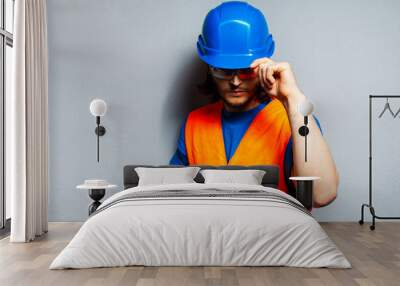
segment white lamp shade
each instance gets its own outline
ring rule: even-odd
[[[307,116],[311,114],[312,113],[314,108],[312,103],[310,101],[306,100],[305,100],[298,105],[298,109],[299,113],[303,115],[303,116]]]
[[[90,111],[93,116],[104,116],[107,110],[107,106],[105,101],[101,99],[95,99],[91,101],[90,106]]]

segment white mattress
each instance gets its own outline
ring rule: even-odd
[[[103,267],[135,265],[158,266],[279,266],[349,268],[350,264],[313,217],[293,206],[276,200],[266,200],[261,198],[231,197],[197,197],[147,198],[118,201],[123,197],[127,197],[138,192],[176,190],[185,190],[207,192],[207,190],[222,191],[260,190],[298,204],[296,200],[281,191],[263,186],[223,184],[193,184],[164,185],[135,187],[116,194],[105,201],[100,207],[98,212],[87,220],[72,240],[50,265],[50,269]]]

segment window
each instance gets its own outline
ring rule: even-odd
[[[14,0],[0,0],[0,80],[0,228],[4,229],[8,220],[9,223],[10,213],[10,194],[6,192],[5,183],[5,150],[5,113],[6,97],[11,91],[11,70],[13,63],[12,55],[13,39],[14,5]]]

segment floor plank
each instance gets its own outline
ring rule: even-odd
[[[145,267],[141,266],[76,270],[62,270],[52,271],[48,270],[49,265],[58,253],[64,248],[80,227],[81,223],[49,223],[49,233],[31,243],[20,243],[10,244],[8,238],[0,240],[0,285],[4,286],[31,285],[65,285],[69,286],[78,285],[90,286],[95,285],[178,286],[182,285],[209,286],[223,285],[235,286],[296,285],[314,286],[325,285],[385,286],[400,285],[400,223],[394,222],[379,222],[375,231],[370,231],[367,225],[360,226],[356,223],[325,223],[321,224],[330,237],[344,253],[352,264],[353,269],[315,269],[280,267]]]

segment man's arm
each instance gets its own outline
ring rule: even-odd
[[[251,65],[259,75],[260,82],[265,91],[269,96],[274,97],[281,101],[285,107],[288,115],[291,127],[293,143],[293,150],[294,172],[296,176],[319,176],[322,180],[317,180],[314,185],[314,190],[313,194],[315,207],[327,205],[335,199],[339,181],[339,176],[333,159],[331,155],[327,144],[319,131],[315,121],[313,117],[309,117],[309,122],[308,127],[310,131],[308,136],[309,158],[308,163],[304,162],[304,138],[298,134],[298,130],[304,121],[303,117],[297,110],[300,103],[306,99],[298,87],[292,70],[290,64],[286,62],[275,62],[269,58],[261,58],[255,60]]]
[[[310,132],[307,136],[308,159],[306,163],[304,159],[305,153],[304,138],[298,133],[298,129],[303,125],[304,117],[298,111],[298,105],[306,98],[302,93],[290,95],[285,106],[289,119],[292,133],[293,147],[293,170],[295,176],[317,176],[322,178],[314,182],[314,188],[313,195],[315,207],[320,207],[328,204],[336,198],[339,181],[339,175],[327,144],[324,139],[313,116],[309,116],[309,120],[308,127]]]
[[[295,181],[290,180],[289,177],[294,176],[295,176],[295,174],[293,168],[293,140],[294,139],[290,138],[285,151],[284,167],[285,171],[285,180],[288,187],[288,191],[291,195],[295,196]],[[312,115],[322,135],[323,135],[323,131],[321,127],[320,123],[317,117],[314,114]]]

